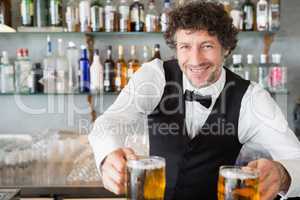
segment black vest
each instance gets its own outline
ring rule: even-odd
[[[202,128],[197,135],[191,140],[187,134],[185,123],[185,102],[183,97],[182,76],[177,60],[164,61],[163,67],[165,71],[166,84],[163,95],[160,102],[154,111],[148,116],[148,120],[150,144],[150,155],[156,155],[166,158],[166,173],[167,185],[165,199],[170,200],[176,199],[181,200],[213,200],[217,199],[217,188],[218,170],[221,165],[233,165],[239,153],[242,146],[238,139],[238,122],[241,103],[244,94],[249,86],[250,82],[243,79],[225,68],[226,72],[226,80],[224,88],[216,101],[210,114]]]

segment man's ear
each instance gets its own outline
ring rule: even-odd
[[[225,49],[224,52],[224,56],[225,58],[229,55],[230,51]]]

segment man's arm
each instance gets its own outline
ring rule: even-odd
[[[125,138],[130,134],[148,134],[147,119],[147,114],[151,113],[159,102],[162,95],[165,83],[164,71],[163,69],[161,60],[157,59],[149,63],[144,64],[142,68],[137,71],[133,76],[126,87],[121,92],[114,103],[95,121],[93,128],[88,138],[93,150],[98,170],[99,170],[100,164],[108,154],[117,149],[124,147]]]
[[[258,167],[262,172],[261,174],[265,175],[261,181],[261,188],[266,189],[265,193],[271,193],[267,196],[272,196],[271,192],[280,192],[286,193],[286,196],[291,197],[300,196],[300,168],[295,166],[300,166],[300,144],[298,139],[288,126],[288,124],[276,102],[271,97],[268,92],[261,88],[258,84],[252,83],[249,87],[243,99],[240,113],[239,130],[239,139],[242,144],[255,144],[260,146],[269,152],[273,159],[273,161],[264,160],[258,160],[259,162],[253,162],[248,165]],[[273,182],[270,186],[269,182]]]

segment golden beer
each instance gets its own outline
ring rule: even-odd
[[[165,175],[165,159],[160,157],[154,156],[149,157],[145,157],[137,160],[129,160],[127,163],[127,200],[164,200],[164,195],[166,182]]]
[[[252,169],[239,167],[237,166],[222,166],[219,171],[218,188],[218,200],[260,200],[258,187],[259,183],[259,177],[258,172]]]

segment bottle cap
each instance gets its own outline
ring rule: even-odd
[[[252,54],[248,54],[247,57],[247,63],[249,64],[253,64],[253,55]]]
[[[272,63],[279,64],[280,64],[281,60],[281,54],[272,54]]]
[[[1,63],[6,64],[10,63],[9,62],[7,51],[3,51],[2,54]]]
[[[95,55],[99,55],[99,49],[95,49],[94,52]]]
[[[265,54],[261,54],[260,57],[260,63],[265,64],[267,63],[267,55]]]
[[[68,47],[72,47],[70,48],[76,47],[75,43],[71,41],[69,42],[68,43]]]
[[[235,54],[231,57],[233,57],[233,64],[236,64],[241,63],[242,59],[242,55],[240,54]]]

